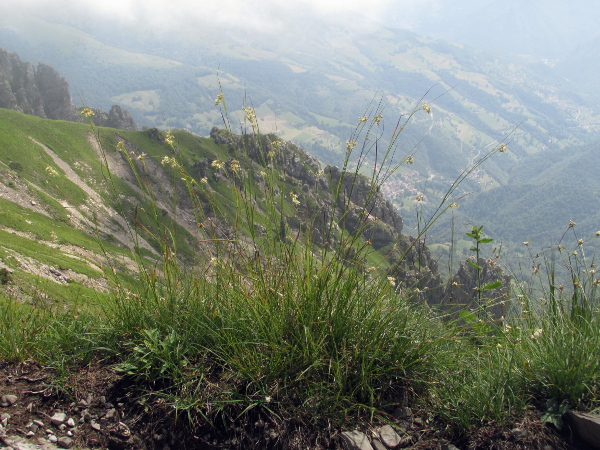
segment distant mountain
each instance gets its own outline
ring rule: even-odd
[[[382,19],[387,25],[410,29],[418,33],[468,45],[474,48],[514,54],[525,54],[548,58],[556,58],[566,56],[580,46],[589,43],[600,35],[596,22],[600,14],[600,4],[587,0],[575,0],[567,2],[560,0],[483,0],[463,0],[459,2],[446,0],[424,0],[406,8],[405,2],[397,1],[388,3]]]
[[[213,103],[221,88],[233,130],[244,129],[243,103],[254,106],[261,130],[297,144],[324,163],[339,164],[349,141],[365,142],[366,162],[382,156],[394,131],[405,125],[392,151],[396,162],[413,153],[414,163],[390,175],[383,191],[400,211],[408,228],[418,227],[414,209],[423,208],[421,217],[428,217],[461,171],[505,140],[508,151],[489,160],[466,178],[454,198],[467,195],[468,203],[487,191],[490,199],[508,185],[515,170],[521,170],[534,155],[549,156],[563,151],[577,153],[596,140],[600,129],[600,106],[593,96],[563,76],[546,57],[502,55],[371,23],[357,16],[343,16],[336,24],[299,12],[288,29],[277,26],[251,29],[217,21],[173,28],[147,27],[141,23],[122,28],[113,20],[75,17],[58,11],[50,18],[14,4],[0,16],[0,42],[29,60],[50,63],[69,78],[75,98],[105,108],[116,102],[129,110],[141,125],[165,129],[180,128],[207,137],[213,126],[222,124],[221,110]],[[491,35],[499,29],[504,37],[523,39],[522,54],[529,40],[548,34],[538,28],[546,19],[560,37],[582,13],[583,3],[575,2],[569,12],[555,0],[540,5],[536,0],[526,7],[512,1],[501,3],[460,2],[459,17],[481,18],[482,27]],[[379,140],[363,141],[364,134],[354,135],[361,116],[377,114],[367,106],[383,106]],[[487,216],[466,204],[459,209],[464,221],[485,221],[488,231],[495,217],[493,208],[485,209]],[[426,13],[436,20],[449,13],[449,2],[436,2]],[[582,30],[574,45],[594,36],[594,27]],[[457,21],[452,27],[466,32],[476,25]],[[431,234],[438,242],[447,242],[447,230]],[[538,238],[552,241],[557,231],[543,228],[550,235]],[[592,4],[582,24],[594,17]],[[555,22],[561,13],[566,29]],[[573,167],[571,177],[577,179],[579,167]],[[406,125],[403,121],[414,111],[414,118]],[[547,198],[540,198],[535,204],[546,205]],[[553,37],[541,40],[553,46]],[[423,108],[425,101],[431,109],[430,115]],[[516,199],[515,190],[504,198]]]
[[[582,94],[587,96],[597,103],[600,102],[600,94],[598,87],[600,84],[600,36],[593,40],[576,48],[568,55],[558,61],[555,68],[556,72],[568,79],[575,85]]]

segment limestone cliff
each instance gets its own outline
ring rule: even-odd
[[[0,48],[0,108],[10,109],[43,118],[81,122],[81,117],[72,101],[68,83],[55,69],[43,63],[39,63],[36,69],[30,62],[22,62],[17,54]],[[96,115],[94,121],[96,125],[129,130],[137,130],[138,128],[131,114],[115,104],[108,114],[101,110],[96,110]]]
[[[104,111],[100,109],[93,109],[94,113],[93,120],[94,125],[98,126],[114,128],[123,130],[138,131],[138,127],[131,113],[117,105],[113,105],[108,114]]]
[[[362,229],[361,236],[376,250],[380,250],[387,255],[390,266],[388,274],[393,277],[404,292],[419,300],[426,300],[441,296],[444,290],[444,284],[438,272],[437,264],[424,243],[402,233],[403,225],[402,219],[394,207],[376,188],[372,188],[370,180],[362,175],[344,171],[334,166],[327,166],[322,170],[318,161],[293,143],[280,141],[276,147],[276,136],[262,136],[260,144],[255,137],[235,135],[227,131],[213,128],[211,136],[217,144],[227,145],[232,155],[246,154],[255,161],[261,161],[267,158],[266,153],[273,150],[272,158],[286,183],[298,188],[296,192],[305,212],[302,216],[310,219],[311,238],[316,245],[323,247],[339,245],[339,235],[335,230],[353,234]],[[293,230],[304,230],[305,223],[296,216],[289,216],[286,225]],[[207,160],[204,164],[198,164],[198,176],[207,176],[209,164]],[[348,255],[352,258],[352,248]]]
[[[499,319],[503,316],[507,316],[508,301],[511,277],[505,273],[502,267],[498,265],[494,259],[486,260],[480,257],[476,264],[481,267],[479,284],[483,286],[498,282],[503,283],[499,288],[482,291],[480,306],[477,301],[478,275],[477,270],[465,261],[462,261],[456,274],[448,281],[441,297],[437,298],[435,303],[439,304],[444,311],[454,316],[463,309],[485,311],[488,317]],[[470,257],[469,261],[475,264],[475,257]]]

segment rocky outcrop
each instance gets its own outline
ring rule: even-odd
[[[16,54],[0,49],[0,107],[15,110],[40,117],[46,117],[43,105],[43,98],[36,84],[35,70],[30,63],[23,63]]]
[[[303,150],[290,142],[281,141],[274,135],[260,136],[239,136],[215,127],[210,134],[217,144],[226,145],[231,155],[246,155],[263,165],[274,163],[287,183],[298,188],[295,192],[304,211],[301,216],[293,215],[286,218],[284,223],[278,225],[280,229],[290,228],[305,233],[307,217],[312,240],[316,245],[326,248],[333,248],[340,244],[339,233],[344,230],[345,235],[359,233],[369,246],[376,250],[382,250],[388,257],[390,268],[387,274],[395,279],[403,294],[407,293],[416,300],[423,301],[440,297],[444,290],[444,284],[438,272],[437,263],[424,243],[402,233],[404,221],[393,206],[365,176],[351,172],[345,172],[334,166],[327,166],[322,170],[318,161]],[[197,163],[195,176],[202,177],[208,175],[210,162]],[[348,260],[353,260],[363,243],[357,241],[355,247],[346,248]]]
[[[44,112],[45,117],[49,119],[73,121],[81,121],[81,118],[72,102],[68,83],[55,69],[43,63],[39,63],[35,72],[36,85],[41,95]]]
[[[40,63],[36,69],[28,62],[22,62],[16,54],[0,48],[0,107],[14,110],[44,118],[74,121],[81,121],[73,105],[67,81],[63,78],[50,66]]]
[[[73,104],[68,83],[54,68],[40,62],[35,69],[30,62],[22,62],[17,54],[0,48],[0,108],[9,109],[47,119],[81,122],[82,118]],[[104,126],[126,130],[139,130],[130,113],[117,105],[113,105],[109,113],[95,109],[94,124]]]
[[[456,274],[448,281],[442,296],[437,298],[435,302],[446,312],[453,315],[465,309],[478,311],[490,318],[499,319],[503,316],[507,316],[507,302],[510,285],[510,276],[492,259],[486,260],[480,257],[476,264],[474,256],[467,260],[481,267],[480,279],[478,283],[478,271],[466,261],[462,261]],[[498,288],[482,291],[479,301],[477,293],[479,287],[483,287],[498,282],[502,283]]]
[[[100,109],[93,109],[94,115],[92,118],[94,125],[98,126],[114,128],[123,130],[138,131],[139,129],[132,115],[126,110],[117,105],[113,105],[108,114],[104,111]]]

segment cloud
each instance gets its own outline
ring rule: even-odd
[[[2,0],[20,7],[28,7],[39,14],[54,15],[58,20],[62,16],[94,18],[111,19],[120,25],[127,25],[139,27],[150,26],[155,28],[176,30],[182,26],[194,26],[194,24],[231,24],[239,27],[267,29],[271,27],[277,28],[290,26],[300,17],[312,17],[323,19],[334,20],[349,13],[354,13],[369,19],[375,19],[385,6],[395,2],[400,6],[427,0],[335,0],[203,0],[197,1],[185,0],[12,0]]]

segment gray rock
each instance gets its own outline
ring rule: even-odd
[[[19,399],[16,395],[3,395],[0,399],[0,406],[6,407],[11,406]]]
[[[33,420],[33,424],[34,424],[41,428],[44,427],[44,423],[42,421],[38,420]]]
[[[460,449],[451,443],[447,443],[447,444],[442,445],[442,450],[460,450]]]
[[[86,409],[82,411],[81,415],[82,419],[86,422],[90,421],[92,419],[92,415],[90,414],[89,410]]]
[[[395,448],[399,445],[401,438],[396,432],[393,427],[389,425],[385,425],[380,428],[378,432],[381,440],[385,445],[386,447],[391,448]]]
[[[375,438],[374,438],[371,443],[374,450],[388,450],[387,448],[379,439]]]
[[[65,437],[58,438],[57,443],[59,447],[64,448],[71,448],[73,444],[73,439],[72,439],[69,437],[63,436]]]
[[[69,418],[66,423],[67,426],[72,428],[75,427],[75,422],[73,418]]]
[[[52,443],[57,443],[58,439],[55,435],[52,434],[48,436],[48,441]]]
[[[342,448],[349,450],[373,450],[373,449],[367,436],[363,433],[357,430],[352,431],[346,431],[341,433],[342,444]]]
[[[590,414],[568,411],[567,416],[577,433],[580,439],[588,444],[590,449],[600,449],[600,415],[596,414]]]
[[[0,442],[4,443],[9,449],[16,450],[56,450],[56,447],[44,439],[38,439],[37,443],[28,441],[24,438],[13,436],[4,436],[0,438]]]
[[[411,408],[407,407],[400,407],[395,410],[393,414],[396,418],[401,419],[407,419],[411,418],[413,414]]]
[[[64,413],[55,413],[50,419],[51,423],[56,426],[59,426],[63,424],[67,419],[67,415]]]
[[[108,420],[113,419],[116,413],[116,409],[114,408],[110,408],[105,414],[104,418]]]
[[[0,423],[5,427],[7,427],[9,419],[10,419],[11,415],[7,413],[4,413],[0,415]]]
[[[94,421],[91,421],[90,426],[96,431],[100,431],[101,429],[101,425]]]

